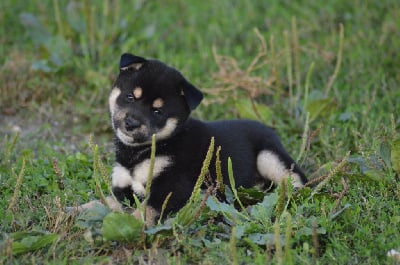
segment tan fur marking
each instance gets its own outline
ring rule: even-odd
[[[168,118],[166,124],[160,131],[156,133],[156,139],[160,140],[169,138],[175,130],[177,126],[178,122],[178,120],[174,118]]]
[[[268,179],[272,181],[277,184],[283,183],[281,182],[289,177],[293,178],[292,179],[292,183],[295,188],[300,188],[303,186],[301,178],[298,174],[293,172],[285,166],[278,156],[278,155],[271,151],[265,150],[259,153],[257,157],[257,167],[259,172],[263,177]]]
[[[133,91],[133,96],[134,94],[135,99],[140,99],[142,97],[143,91],[141,87],[135,87]]]
[[[138,70],[142,67],[143,63],[136,63],[129,65],[125,67],[119,68],[123,71],[133,68],[137,70]]]
[[[152,106],[154,108],[159,109],[157,108],[161,108],[164,106],[164,102],[163,99],[159,98],[158,98],[154,100]]]
[[[112,116],[116,112],[118,108],[117,107],[116,101],[121,92],[120,88],[116,87],[114,87],[111,92],[109,98],[109,106],[111,114]]]

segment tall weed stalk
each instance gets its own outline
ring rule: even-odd
[[[228,173],[231,189],[234,195],[235,199],[235,200],[239,205],[243,211],[245,214],[246,212],[246,210],[239,197],[238,194],[236,187],[236,185],[233,173],[233,167],[232,162],[230,157],[228,157]]]
[[[273,227],[274,229],[275,252],[275,255],[277,260],[277,264],[281,265],[282,263],[283,265],[283,256],[282,249],[281,238],[280,233],[281,233],[279,221],[279,218],[277,218],[275,222]]]
[[[285,215],[286,219],[286,223],[285,238],[284,254],[285,264],[288,265],[292,265],[293,263],[293,259],[291,253],[291,246],[290,242],[292,233],[292,217],[287,211]]]
[[[222,194],[226,193],[225,192],[225,187],[224,185],[222,173],[220,156],[221,146],[220,146],[217,148],[216,155],[215,167],[216,171],[216,183],[218,191]]]
[[[312,197],[316,194],[342,169],[343,169],[346,164],[348,159],[350,155],[350,151],[348,151],[345,156],[336,167],[331,170],[330,171],[326,177],[314,188],[311,194],[311,198]]]
[[[238,265],[237,251],[236,246],[236,228],[237,227],[233,226],[231,232],[231,234],[229,244],[229,249],[232,263],[230,264]]]
[[[14,211],[15,206],[16,206],[22,185],[23,180],[25,172],[25,168],[26,164],[25,158],[23,158],[21,167],[20,171],[18,175],[15,174],[14,169],[11,170],[12,174],[12,176],[16,178],[15,186],[13,195],[11,199],[7,209],[7,213]]]
[[[10,166],[11,164],[11,158],[19,138],[19,132],[17,132],[13,137],[10,143],[8,140],[8,138],[9,137],[5,136],[4,141],[5,150],[3,158],[5,160],[1,161],[0,159],[0,162],[2,162],[6,165]]]
[[[299,59],[300,54],[299,43],[297,27],[296,17],[292,17],[292,45],[294,61],[294,70],[296,86],[297,93],[296,94],[295,100],[297,103],[300,98],[301,94],[301,80],[300,61],[300,57]]]
[[[198,207],[200,203],[201,187],[204,181],[205,177],[209,171],[208,171],[214,151],[214,144],[215,142],[214,137],[212,137],[210,143],[205,159],[202,166],[200,174],[196,182],[191,196],[186,204],[177,214],[176,223],[180,225],[186,226],[190,225],[194,221],[195,221],[194,217],[196,212],[198,211]]]
[[[344,28],[343,24],[340,24],[339,41],[339,46],[337,55],[337,59],[335,68],[334,72],[329,78],[329,80],[327,84],[325,92],[325,96],[328,96],[329,93],[333,85],[333,84],[337,77],[341,67],[342,57],[343,53],[344,39]]]
[[[295,102],[294,101],[293,82],[293,72],[292,53],[291,48],[290,39],[288,31],[284,32],[285,43],[285,47],[286,53],[285,51],[286,59],[286,72],[288,81],[289,93],[289,110],[291,115],[293,115],[294,111],[294,106]]]
[[[109,182],[108,175],[105,169],[104,165],[99,156],[99,154],[98,145],[94,144],[91,136],[89,139],[89,146],[91,147],[93,154],[93,175],[95,182],[95,188],[96,192],[99,197],[101,202],[109,207],[108,203],[102,189],[102,184],[104,183],[107,187],[107,189],[111,195],[112,193],[111,186]]]
[[[151,186],[153,178],[154,167],[155,163],[156,145],[156,137],[154,133],[152,136],[150,163],[149,170],[146,184],[145,191],[146,196],[143,202],[144,218],[145,221],[146,219],[146,209],[147,205],[150,195]],[[169,197],[165,198],[169,200]]]

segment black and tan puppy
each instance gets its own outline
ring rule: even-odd
[[[228,156],[232,159],[235,182],[238,187],[251,187],[261,182],[278,184],[290,176],[295,187],[302,187],[307,179],[285,150],[274,131],[258,122],[246,120],[239,120],[204,122],[189,117],[191,111],[196,108],[203,98],[202,93],[184,78],[181,73],[157,60],[149,60],[130,54],[122,54],[120,62],[120,72],[109,97],[109,104],[113,128],[115,132],[116,162],[112,174],[113,193],[118,200],[133,203],[133,193],[142,200],[145,196],[145,187],[148,175],[150,160],[151,138],[154,133],[157,140],[155,166],[148,204],[153,219],[160,212],[162,205],[168,194],[172,192],[166,208],[166,213],[178,211],[186,203],[192,192],[212,137],[215,137],[215,145],[222,147],[221,151],[222,171],[225,183],[228,183],[227,162]],[[215,171],[210,167],[210,175],[215,178]]]

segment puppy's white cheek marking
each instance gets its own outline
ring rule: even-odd
[[[133,91],[133,96],[134,94],[135,99],[140,99],[142,97],[143,91],[141,87],[135,87]]]
[[[128,169],[117,163],[114,167],[112,171],[112,186],[115,187],[122,188],[131,186],[132,182],[132,177]]]
[[[131,183],[132,189],[137,195],[145,196],[145,186],[147,182],[148,177],[150,168],[150,159],[147,159],[135,166],[132,175]],[[155,158],[152,180],[153,179],[157,178],[166,168],[172,164],[171,158],[167,156],[159,156]]]
[[[165,139],[171,136],[171,135],[175,130],[177,126],[178,120],[174,118],[169,118],[166,123],[164,127],[158,132],[156,134],[156,139]]]
[[[121,91],[118,87],[114,87],[110,94],[109,99],[109,107],[111,115],[111,123],[114,130],[115,130],[115,126],[114,121],[116,119],[115,115],[119,113],[118,107],[117,106],[116,101],[118,97],[121,93]]]
[[[270,151],[263,151],[258,154],[257,161],[257,167],[259,172],[263,177],[268,179],[272,181],[277,184],[280,184],[283,180],[288,178],[289,176],[291,177],[293,186],[297,188],[303,187],[303,185],[300,176],[296,173],[292,172],[290,169],[286,168],[283,162],[279,158],[276,154]]]
[[[118,87],[114,87],[111,92],[109,98],[109,108],[112,116],[114,116],[115,113],[117,109],[116,110],[117,106],[116,101],[118,97],[121,93],[121,91]]]
[[[128,136],[123,133],[122,132],[119,128],[117,128],[116,133],[117,136],[122,142],[123,143],[128,146],[133,146],[136,145],[132,142],[134,142],[134,139],[133,138]]]

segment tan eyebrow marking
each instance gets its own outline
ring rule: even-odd
[[[138,70],[142,67],[143,63],[135,63],[131,64],[125,67],[119,68],[123,71],[134,68],[136,70]]]
[[[133,96],[134,94],[135,99],[138,99],[142,97],[143,91],[141,87],[135,87],[133,91]]]
[[[152,106],[154,108],[162,108],[164,106],[164,102],[163,99],[159,98],[158,98],[154,100]]]

